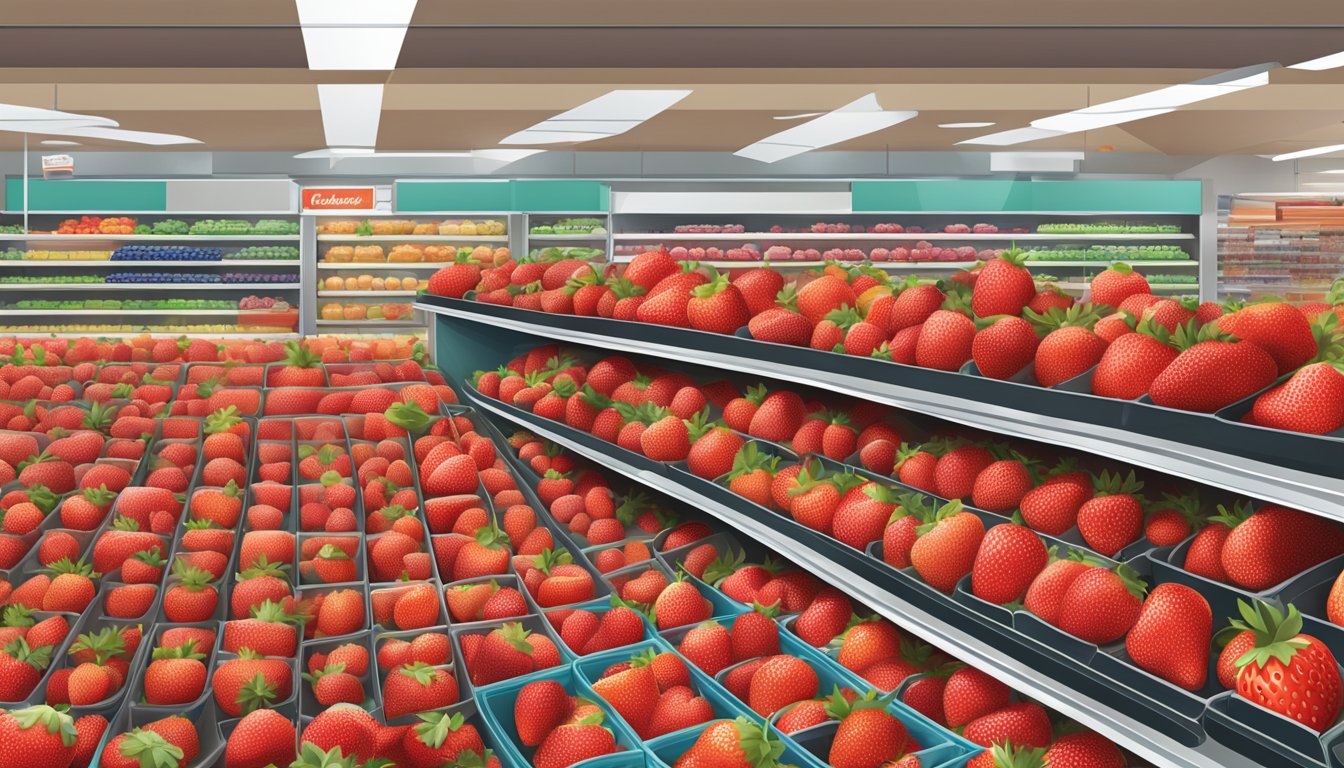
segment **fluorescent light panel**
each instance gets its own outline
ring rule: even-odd
[[[1264,64],[1230,71],[1188,83],[1171,86],[1032,121],[1030,127],[999,132],[959,142],[965,144],[1004,146],[1060,136],[1115,125],[1170,113],[1181,107],[1236,92],[1269,84],[1269,71],[1277,65]]]
[[[39,143],[48,146],[81,146],[80,142],[61,140],[44,140]]]
[[[1271,158],[1273,161],[1278,162],[1334,153],[1344,151],[1344,144],[1334,144],[1277,155]]]
[[[344,70],[385,71],[395,69],[416,4],[416,0],[296,0],[310,70]]]
[[[69,126],[94,126],[117,127],[117,121],[104,117],[78,114],[49,109],[10,104],[0,104],[0,126],[9,129],[8,123],[57,123]]]
[[[327,144],[332,147],[372,147],[376,145],[384,86],[380,84],[318,84],[318,93]]]
[[[72,136],[118,141],[156,146],[165,146],[202,143],[199,140],[181,135],[94,126],[49,131],[45,132],[55,135]]]
[[[940,124],[937,127],[947,129],[964,129],[990,127],[995,125],[995,122],[956,122]]]
[[[625,133],[666,110],[690,95],[691,90],[614,90],[505,138],[500,143],[504,145],[570,143],[591,141]]]
[[[539,149],[491,149],[463,151],[378,151],[368,148],[335,147],[326,149],[314,150],[294,155],[294,159],[329,159],[335,161],[354,159],[396,159],[419,158],[467,158],[505,163],[510,163],[547,151]]]
[[[734,155],[768,163],[772,163],[817,149],[846,141],[894,126],[916,116],[916,111],[882,111],[874,92],[800,125],[773,134],[738,151]]]
[[[1344,52],[1341,52],[1321,57],[1290,66],[1289,68],[1301,70],[1314,71],[1320,71],[1327,70],[1344,66]]]

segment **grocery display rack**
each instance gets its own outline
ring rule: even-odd
[[[71,326],[97,328],[83,333],[129,333],[221,335],[269,338],[296,338],[302,308],[300,235],[297,215],[270,212],[247,215],[231,213],[128,212],[121,214],[99,211],[30,211],[27,216],[12,212],[0,215],[0,224],[21,230],[26,217],[28,232],[4,231],[0,236],[0,305],[4,314],[14,317],[13,328],[48,327],[43,333],[64,334],[53,322],[63,316],[79,317]],[[141,228],[159,225],[162,234],[140,234],[121,232],[61,233],[62,223],[87,216],[132,218]],[[182,292],[193,299],[238,303],[249,294],[284,301],[287,307],[270,314],[259,307],[185,308],[168,302]],[[201,223],[224,220],[253,224],[264,219],[273,223],[271,228],[288,230],[258,234],[190,234],[192,228],[227,229],[231,227]],[[293,275],[283,282],[262,280],[199,282],[169,282],[148,280],[149,275],[212,278],[240,272],[261,278],[272,275]],[[211,249],[208,258],[175,259],[154,247]],[[131,272],[147,275],[145,282],[101,282],[62,279],[68,277],[101,278]],[[160,304],[156,306],[99,306],[99,299],[121,299],[134,292],[139,304]],[[116,258],[117,250],[132,247],[145,256],[163,253],[165,258]],[[289,258],[233,258],[253,253],[292,254]],[[40,294],[49,306],[15,307],[18,302],[34,303],[31,294]],[[25,282],[11,282],[8,278],[23,274]],[[284,327],[291,329],[283,334],[273,330]]]
[[[681,500],[720,519],[747,538],[765,544],[816,575],[842,589],[906,631],[990,673],[1022,694],[1061,712],[1112,739],[1154,765],[1187,768],[1268,768],[1275,763],[1243,756],[1225,744],[1154,722],[1152,711],[1134,707],[1127,694],[1103,684],[1032,646],[1024,637],[957,605],[929,598],[929,590],[915,588],[881,562],[788,519],[755,507],[719,486],[592,437],[583,432],[478,394],[468,381],[472,367],[483,367],[546,339],[558,339],[605,351],[655,355],[687,365],[763,375],[818,387],[818,383],[724,365],[686,347],[656,353],[623,323],[626,343],[616,345],[590,335],[582,339],[505,319],[492,311],[476,313],[469,303],[430,297],[422,302],[426,311],[438,314],[436,335],[440,364],[467,402],[490,417],[504,434],[522,428],[651,489]],[[870,393],[824,387],[862,398],[884,401]],[[914,404],[902,404],[910,410],[946,417]]]
[[[1271,295],[1297,301],[1315,301],[1323,299],[1335,281],[1344,275],[1344,208],[1335,197],[1306,194],[1249,194],[1230,196],[1220,203],[1218,221],[1218,299],[1252,300]]]

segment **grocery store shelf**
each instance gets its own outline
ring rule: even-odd
[[[1302,451],[1307,436],[1246,427],[1195,414],[1013,383],[759,342],[750,339],[628,322],[566,316],[424,295],[415,305],[418,309],[495,328],[622,352],[647,355],[796,383],[893,406],[993,432],[1084,451],[1344,521],[1344,478],[1324,468],[1339,449],[1312,442],[1313,451]],[[1282,451],[1298,451],[1291,460],[1280,456]],[[1230,435],[1238,437],[1219,444],[1218,439]]]
[[[509,239],[507,235],[376,235],[363,236],[354,235],[322,234],[316,236],[318,242],[365,243],[380,243],[385,242],[410,244],[433,243],[497,243],[506,244]]]
[[[523,416],[467,389],[464,394],[479,408],[548,439],[628,478],[699,508],[732,526],[750,539],[761,542],[808,571],[833,584],[894,623],[953,656],[992,675],[1024,695],[1058,711],[1099,732],[1158,766],[1177,768],[1238,768],[1258,765],[1210,739],[1196,747],[1186,746],[1134,718],[1126,709],[1094,698],[1082,691],[1047,676],[1012,653],[1013,645],[993,636],[997,631],[988,627],[976,634],[909,601],[889,583],[881,583],[867,571],[852,566],[864,554],[838,544],[825,553],[808,545],[792,534],[796,523],[774,515],[760,520],[682,483],[627,461],[631,453],[613,446],[604,451],[570,437],[571,429],[528,414]]]
[[[337,291],[329,290],[317,291],[317,297],[324,298],[365,297],[410,297],[420,295],[418,291],[398,290],[343,290]]]
[[[681,233],[659,234],[637,233],[619,233],[612,236],[614,240],[628,242],[690,241],[750,241],[757,240],[780,241],[790,240],[841,241],[970,241],[1081,241],[1158,241],[1193,240],[1195,236],[1189,233],[1119,234],[1059,234],[1027,233],[957,234],[940,232],[906,233],[787,233],[748,232],[703,234]]]
[[[269,266],[298,266],[301,262],[297,260],[226,260],[204,261],[168,261],[164,260],[130,261],[96,260],[23,259],[25,260],[0,260],[0,268],[59,267],[163,267],[167,268],[198,267]]]
[[[608,234],[528,234],[528,241],[554,242],[605,242],[608,238]]]
[[[346,270],[369,269],[414,269],[437,270],[449,264],[451,262],[343,262],[335,263],[319,262],[316,267],[321,270]]]
[[[24,283],[0,283],[0,291],[12,290],[19,291],[87,291],[174,290],[294,290],[302,287],[300,283],[66,283],[46,284]]]
[[[427,326],[425,322],[404,321],[356,320],[330,320],[318,319],[315,324],[320,327],[329,327],[333,326],[357,328],[423,328]]]
[[[1198,266],[1198,260],[1167,260],[1118,259],[1114,260],[1075,261],[1042,261],[1030,260],[1025,263],[1029,267],[1105,267],[1111,264],[1121,262],[1139,267],[1162,266]],[[759,267],[768,265],[779,269],[821,267],[831,262],[812,260],[773,260],[751,261],[743,260],[721,261],[701,261],[697,264],[722,269]],[[976,261],[880,261],[869,263],[874,267],[886,270],[894,270],[965,269],[976,265]],[[611,259],[615,263],[629,263],[633,257],[622,255]],[[864,262],[844,260],[837,260],[840,265],[857,265]]]
[[[80,331],[58,332],[12,331],[0,328],[0,332],[16,335],[22,338],[41,338],[45,337],[64,338],[79,338],[84,337],[99,338],[103,336],[120,338],[147,336],[153,338],[175,339],[184,337],[209,339],[220,338],[234,338],[248,340],[288,340],[301,338],[299,333],[254,333],[234,331],[200,332],[144,332],[132,330],[124,331]]]
[[[26,309],[0,308],[0,316],[50,316],[54,314],[84,316],[88,315],[107,316],[236,316],[246,313],[250,320],[261,320],[261,310],[217,309]],[[292,313],[282,312],[277,315],[288,315]]]
[[[76,243],[111,242],[217,242],[221,241],[234,242],[299,242],[299,235],[131,235],[114,234],[84,235],[57,234],[0,234],[0,241],[23,242],[53,242]]]

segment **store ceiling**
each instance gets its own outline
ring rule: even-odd
[[[1344,50],[1344,2],[1307,0],[1276,4],[1238,0],[1131,0],[1116,4],[1069,0],[928,2],[777,0],[770,2],[683,0],[673,3],[612,3],[599,0],[510,0],[504,20],[498,0],[420,1],[395,72],[309,72],[294,4],[285,0],[142,0],[138,2],[0,0],[0,101],[111,117],[125,129],[182,134],[202,140],[203,146],[164,148],[227,151],[301,151],[325,146],[315,83],[386,82],[379,150],[491,148],[508,135],[616,88],[687,88],[694,92],[670,110],[620,136],[560,148],[590,151],[733,151],[794,124],[773,117],[829,110],[874,91],[885,109],[920,110],[914,120],[834,147],[843,150],[947,150],[984,129],[940,129],[938,123],[992,120],[997,131],[1021,127],[1038,118],[1203,77],[1221,70],[1276,61],[1286,65]],[[1344,140],[1344,73],[1344,68],[1323,72],[1274,70],[1270,85],[1196,104],[1171,114],[1014,147],[1195,155],[1280,153]],[[148,149],[137,145],[81,139],[87,148]],[[0,150],[20,147],[21,136],[0,131]]]

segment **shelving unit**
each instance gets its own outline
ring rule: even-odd
[[[606,213],[576,213],[530,213],[523,216],[526,240],[525,252],[530,256],[543,254],[555,249],[567,255],[573,253],[576,257],[594,261],[611,260],[613,252],[612,217]],[[532,231],[538,227],[572,227],[580,221],[597,223],[599,231],[586,233],[537,234]]]
[[[1293,442],[1302,437],[1264,431],[1242,437],[1242,444],[1194,444],[1177,425],[1189,423],[1207,431],[1216,425],[1200,420],[1204,415],[1165,410],[1160,423],[1130,424],[1128,429],[1102,424],[1096,409],[1123,404],[1089,396],[1074,403],[1074,395],[954,373],[940,372],[681,329],[543,313],[431,296],[419,299],[417,307],[434,314],[479,325],[608,350],[645,355],[786,381],[886,404],[984,430],[1084,451],[1344,521],[1344,478],[1328,469],[1328,451],[1317,456],[1319,470],[1298,469],[1276,458],[1282,441]]]
[[[1279,295],[1292,300],[1312,301],[1324,298],[1334,281],[1344,276],[1344,209],[1334,197],[1291,194],[1250,194],[1231,197],[1226,208],[1220,211],[1218,233],[1218,297],[1253,300],[1263,295]]]

